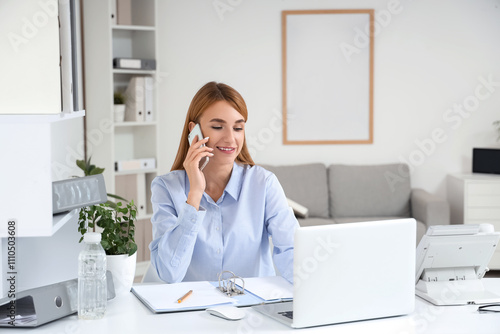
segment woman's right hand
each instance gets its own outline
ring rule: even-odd
[[[198,140],[198,136],[195,137],[189,148],[183,165],[189,178],[190,186],[190,190],[188,196],[187,203],[193,206],[198,210],[202,195],[206,187],[205,177],[202,171],[199,169],[200,161],[206,157],[213,157],[212,149],[205,144],[209,141],[209,137]]]

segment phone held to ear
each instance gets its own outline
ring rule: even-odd
[[[199,124],[196,124],[192,131],[189,133],[188,137],[189,145],[191,146],[194,139],[194,137],[198,136],[198,141],[203,139],[204,138]],[[205,159],[203,162],[203,158],[200,162],[200,170],[202,170],[205,168],[209,161],[209,157],[205,157]],[[202,147],[206,146],[204,144],[200,146]]]

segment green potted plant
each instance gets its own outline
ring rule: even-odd
[[[137,252],[137,245],[135,241],[135,228],[137,209],[133,200],[128,201],[119,196],[108,193],[108,197],[116,198],[118,202],[108,200],[107,202],[82,208],[80,209],[78,221],[78,230],[82,235],[79,242],[83,241],[83,235],[88,231],[101,232],[101,243],[107,255],[107,269],[112,272],[116,294],[118,295],[129,292],[134,280]],[[91,159],[86,160],[77,160],[77,166],[84,171],[85,176],[103,173],[104,169],[91,164]]]
[[[123,122],[125,117],[126,99],[126,95],[121,92],[118,91],[114,93],[114,120],[116,123],[121,122]]]

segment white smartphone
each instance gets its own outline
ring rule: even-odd
[[[204,138],[202,132],[201,133],[201,128],[199,124],[196,124],[192,131],[189,133],[188,137],[189,145],[191,146],[195,136],[198,136],[198,141],[203,139]],[[200,170],[202,170],[205,168],[209,161],[209,157],[205,157],[205,160],[202,159],[200,162]],[[204,144],[200,146],[202,147],[206,145]]]

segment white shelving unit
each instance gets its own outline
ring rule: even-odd
[[[0,41],[1,58],[4,65],[0,79],[1,100],[0,105],[0,199],[1,206],[0,218],[0,297],[6,297],[10,285],[6,278],[15,275],[16,291],[54,283],[75,277],[78,268],[73,265],[80,249],[79,237],[76,225],[78,210],[57,214],[52,213],[52,182],[70,178],[78,173],[75,161],[83,156],[83,124],[84,110],[70,111],[83,108],[79,98],[76,105],[68,92],[80,93],[79,84],[71,85],[80,77],[78,16],[79,0],[75,1],[75,10],[76,30],[70,39],[68,10],[69,2],[42,3],[37,0],[3,1],[0,17],[0,35],[23,37],[13,44],[11,37]],[[76,54],[68,55],[70,42]],[[70,59],[77,61],[70,66]]]
[[[500,231],[500,175],[486,174],[454,174],[448,176],[447,185],[448,200],[450,205],[451,224],[478,224],[487,223],[492,224],[497,232]],[[488,268],[497,270],[500,269],[500,247],[497,246],[496,250],[490,263]]]
[[[17,237],[53,236],[63,225],[77,214],[77,209],[67,213],[52,215],[52,182],[59,180],[54,163],[55,157],[62,151],[64,156],[64,138],[58,138],[59,129],[65,126],[65,122],[83,117],[86,111],[80,111],[69,114],[64,113],[41,115],[0,115],[0,146],[0,154],[5,160],[1,167],[0,180],[2,187],[0,194],[0,202],[4,204],[0,214],[0,220],[3,224],[0,229],[0,238],[7,236],[6,221],[14,218],[17,222]],[[64,164],[65,160],[58,163]]]
[[[157,35],[156,0],[130,0],[131,8],[131,25],[118,25],[113,23],[114,9],[113,0],[85,0],[83,4],[84,23],[86,110],[87,156],[92,158],[92,163],[105,169],[104,174],[107,191],[121,196],[129,200],[133,199],[138,208],[138,221],[136,231],[136,241],[138,245],[138,261],[150,260],[148,246],[151,239],[151,222],[152,208],[150,204],[150,184],[158,172],[157,168],[115,172],[115,162],[136,159],[155,158],[158,164],[158,98],[156,92],[157,70],[113,69],[113,58],[124,58],[157,59]],[[117,91],[124,92],[133,76],[152,77],[153,117],[151,121],[133,121],[115,122],[113,114],[113,93]]]

